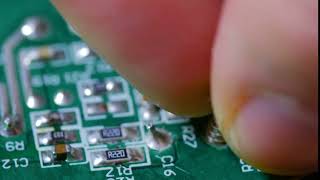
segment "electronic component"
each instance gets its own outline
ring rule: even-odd
[[[45,61],[60,60],[64,60],[66,57],[65,49],[64,51],[62,48],[55,46],[40,46],[42,47],[32,48],[31,48],[21,51],[20,56],[20,60],[25,66],[29,66],[32,62],[37,61]]]
[[[132,148],[116,149],[97,151],[91,152],[90,154],[91,162],[94,168],[113,165],[115,164],[134,163],[143,162],[145,161],[145,157],[143,149],[138,147],[136,148]]]
[[[128,155],[127,149],[119,149],[115,150],[108,150],[104,153],[106,153],[105,156],[106,159],[105,160],[110,162],[111,163],[124,162],[130,160],[129,156]]]
[[[76,122],[76,113],[74,112],[50,112],[42,115],[37,115],[34,119],[34,124],[36,128],[49,127],[49,126],[64,125],[68,125],[75,124]]]
[[[106,129],[102,129],[100,132],[102,138],[105,139],[121,138],[122,137],[122,133],[120,128],[104,128]]]
[[[72,163],[82,161],[84,160],[84,153],[83,148],[73,147],[71,145],[65,144],[58,144],[54,146],[53,150],[49,150],[43,151],[41,153],[42,164],[45,166],[57,164],[61,164],[65,162]]]
[[[90,130],[87,131],[87,138],[88,142],[90,145],[103,144],[112,144],[118,142],[131,142],[138,141],[141,139],[139,129],[139,127],[135,126],[123,126],[119,127],[106,127],[101,129],[97,128]]]
[[[207,123],[207,126],[202,128],[206,129],[204,136],[205,141],[210,145],[217,148],[222,148],[226,147],[226,143],[223,137],[216,124],[214,117],[210,117]]]
[[[121,94],[125,93],[124,85],[123,80],[122,80],[118,78],[112,78],[105,81],[99,81],[92,83],[85,84],[87,83],[82,84],[82,91],[84,96],[86,97],[97,96],[106,95],[106,94],[110,95],[114,95]]]
[[[64,161],[68,160],[67,159],[68,154],[70,150],[70,146],[66,144],[56,144],[54,147],[54,160],[59,162]]]
[[[87,137],[89,144],[95,144],[107,142],[113,142],[124,138],[122,131],[123,130],[119,127],[108,127],[110,128],[106,128],[99,130],[92,130],[87,132]]]
[[[38,142],[40,146],[44,146],[53,145],[61,143],[75,143],[79,141],[79,135],[77,131],[75,130],[69,130],[67,131],[53,131],[49,132],[41,133],[38,134]]]

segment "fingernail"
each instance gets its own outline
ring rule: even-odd
[[[236,119],[227,136],[237,154],[238,154],[247,161],[266,171],[287,174],[311,171],[315,168],[318,154],[317,149],[318,145],[317,140],[318,127],[316,118],[318,114],[309,110],[293,98],[274,94],[269,94],[251,99],[240,111]]]

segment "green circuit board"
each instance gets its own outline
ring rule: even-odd
[[[78,180],[82,179],[133,180],[169,179],[184,180],[216,180],[251,179],[258,180],[271,179],[272,176],[264,174],[243,162],[230,151],[227,146],[221,144],[216,146],[207,144],[200,129],[208,124],[208,118],[194,120],[189,118],[176,116],[145,101],[142,95],[125,80],[118,75],[114,69],[86,45],[72,28],[68,25],[47,0],[1,0],[0,5],[0,158],[0,180],[27,179],[46,179],[50,180],[67,179]]]

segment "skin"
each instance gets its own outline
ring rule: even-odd
[[[93,48],[107,59],[117,70],[146,95],[148,99],[175,113],[192,116],[201,116],[214,112],[218,125],[229,145],[236,154],[247,162],[266,172],[281,175],[303,175],[317,170],[318,148],[318,23],[318,1],[312,0],[240,0],[163,0],[159,1],[143,0],[70,0],[66,1],[54,0],[53,2],[61,13]]]

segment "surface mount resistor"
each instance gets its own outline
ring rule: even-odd
[[[76,130],[70,130],[66,131],[54,131],[43,133],[39,133],[38,136],[38,141],[40,146],[55,145],[55,144],[64,143],[75,143],[79,141],[79,136]]]
[[[111,95],[122,94],[125,92],[124,89],[124,85],[121,79],[110,79],[109,80],[103,81],[99,81],[92,84],[83,84],[82,87],[82,91],[84,96],[86,97],[97,96],[101,96],[106,94]]]
[[[87,133],[87,137],[88,143],[91,145],[104,144],[112,144],[118,142],[126,142],[139,141],[141,137],[140,138],[139,128],[136,126],[130,126],[126,127],[106,127],[102,129],[98,129],[88,130]]]
[[[114,149],[106,150],[91,152],[91,162],[95,168],[106,166],[108,166],[116,164],[133,163],[143,162],[145,160],[145,156],[144,151],[140,148],[124,148],[122,149]]]
[[[59,60],[64,59],[66,58],[66,54],[64,49],[55,47],[53,46],[43,46],[41,47],[28,49],[21,52],[20,57],[22,62],[26,65],[30,65],[32,62],[37,61],[44,61]]]

